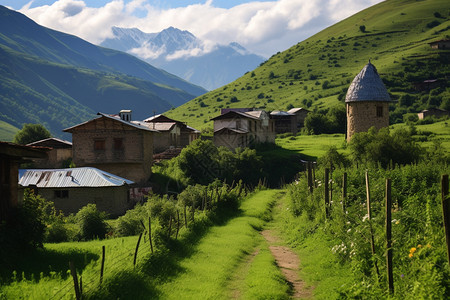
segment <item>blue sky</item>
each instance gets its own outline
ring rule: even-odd
[[[237,42],[252,52],[268,57],[279,51],[283,51],[329,26],[357,12],[382,1],[382,0],[268,0],[253,1],[249,0],[167,0],[44,0],[0,0],[0,4],[21,12],[41,25],[60,31],[78,36],[94,44],[100,44],[104,39],[112,37],[111,27],[137,28],[146,33],[158,32],[171,26],[189,31],[208,45],[227,44],[233,42]]]

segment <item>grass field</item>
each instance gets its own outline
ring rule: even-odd
[[[10,142],[13,140],[14,136],[19,130],[19,129],[3,121],[0,121],[0,141],[5,141]]]
[[[21,258],[15,274],[1,274],[3,283],[0,289],[0,299],[74,299],[73,281],[68,270],[68,261],[74,261],[78,274],[82,276],[84,299],[147,299],[151,298],[172,299],[228,299],[237,292],[244,299],[266,298],[275,299],[285,299],[289,290],[258,232],[271,217],[271,208],[281,193],[275,189],[258,192],[244,200],[239,211],[229,214],[210,227],[202,227],[200,215],[198,221],[199,230],[182,232],[178,240],[173,242],[168,250],[156,249],[155,253],[151,254],[148,239],[143,237],[139,248],[136,267],[133,266],[134,251],[138,240],[137,236],[85,242],[77,242],[54,244],[45,244],[45,248],[29,256]],[[105,265],[103,283],[100,287],[100,266],[102,245],[106,248]],[[248,256],[258,249],[258,254],[248,265]],[[234,275],[244,273],[244,282]]]
[[[346,143],[344,134],[324,134],[320,135],[306,135],[290,136],[276,139],[276,144],[281,147],[300,154],[314,158],[318,158],[325,154],[329,147],[334,146],[339,150],[337,151],[348,154],[350,153]],[[447,154],[450,154],[450,120],[446,120],[431,124],[421,125],[416,125],[417,132],[414,136],[420,145],[425,148],[428,149],[433,146],[433,141],[440,141]],[[403,123],[390,126],[393,131],[402,128],[409,130],[409,126]]]

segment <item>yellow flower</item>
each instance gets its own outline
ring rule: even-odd
[[[431,248],[431,245],[429,244],[426,245],[427,248]]]
[[[413,253],[409,253],[409,258],[412,258],[413,257]]]
[[[417,249],[414,247],[413,246],[410,250],[410,253],[413,254]]]
[[[422,248],[422,245],[420,244],[416,247],[418,248]]]

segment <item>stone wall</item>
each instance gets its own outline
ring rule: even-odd
[[[377,129],[389,126],[389,102],[375,101],[358,101],[347,103],[347,141],[349,142],[351,138],[354,133],[363,132],[367,131],[373,126]]]
[[[136,182],[144,182],[148,180],[151,174],[151,169],[153,153],[153,133],[149,131],[143,130],[104,118],[100,118],[92,122],[80,126],[72,131],[73,149],[73,161],[77,167],[87,166],[94,167]],[[104,140],[104,150],[95,150],[95,141]],[[118,139],[122,140],[120,148],[116,143]]]

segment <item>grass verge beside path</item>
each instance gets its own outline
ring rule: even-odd
[[[168,282],[163,283],[160,287],[161,298],[168,299],[229,299],[233,294],[233,288],[238,298],[250,299],[261,298],[281,299],[286,296],[287,289],[285,282],[280,279],[280,274],[276,269],[269,272],[259,272],[262,265],[264,270],[269,270],[265,267],[274,266],[273,258],[267,257],[267,249],[260,248],[261,256],[256,256],[250,266],[244,271],[248,274],[241,285],[232,282],[237,271],[243,271],[241,263],[261,245],[262,240],[258,232],[264,225],[270,215],[270,211],[280,192],[276,190],[267,190],[255,193],[241,204],[241,215],[231,220],[222,226],[215,226],[204,236],[195,248],[194,254],[178,263],[183,271],[180,275]],[[265,289],[259,289],[254,287],[265,287]]]

